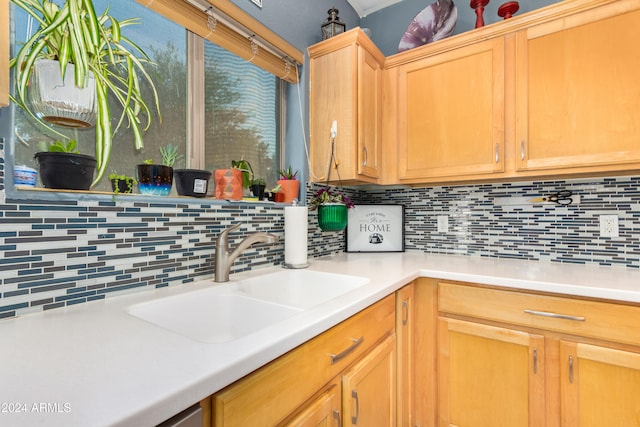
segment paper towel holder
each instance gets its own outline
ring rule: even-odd
[[[288,264],[283,262],[282,267],[288,269],[301,269],[309,267],[309,263],[299,264],[293,265],[295,264]]]
[[[306,245],[304,252],[304,258],[305,262],[295,263],[287,262],[286,257],[287,259],[287,243],[289,239],[286,233],[286,222],[287,216],[286,212],[287,208],[285,206],[285,260],[282,264],[283,268],[290,269],[301,269],[306,268],[310,265],[306,260]],[[295,208],[302,208],[299,204],[299,200],[295,197],[292,202],[290,207]],[[305,217],[305,225],[304,229],[306,234],[306,206],[304,207]],[[302,261],[302,259],[299,259],[295,261]]]

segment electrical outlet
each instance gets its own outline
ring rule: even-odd
[[[618,222],[618,215],[600,215],[599,220],[600,218],[600,237],[619,237]]]
[[[448,216],[446,215],[438,215],[437,218],[437,232],[442,233],[446,233],[449,231],[449,227]]]

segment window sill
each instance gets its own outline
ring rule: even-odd
[[[159,196],[145,195],[137,193],[118,193],[99,191],[72,190],[52,189],[24,186],[19,185],[17,186],[8,186],[6,190],[7,201],[51,201],[70,202],[68,201],[127,202],[164,203],[179,204],[192,204],[235,205],[241,204],[250,205],[263,205],[281,207],[287,206],[290,204],[268,201],[260,201],[248,198],[240,200],[218,199],[211,197],[204,197],[200,198],[196,197],[174,195],[164,196]]]

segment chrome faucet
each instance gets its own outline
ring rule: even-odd
[[[280,239],[276,235],[268,233],[259,232],[253,233],[244,238],[236,247],[233,251],[229,251],[228,233],[239,228],[241,224],[239,223],[222,231],[216,240],[215,248],[216,252],[215,257],[215,282],[225,282],[229,281],[229,273],[232,265],[238,256],[254,243],[267,243],[271,244],[275,243]]]

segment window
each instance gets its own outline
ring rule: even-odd
[[[205,149],[206,169],[210,170],[229,167],[232,160],[244,159],[250,161],[256,177],[265,179],[270,186],[278,179],[280,149],[278,124],[279,114],[278,79],[273,75],[240,58],[210,42],[204,41],[205,70]]]
[[[147,69],[155,82],[160,100],[162,123],[155,114],[152,124],[144,136],[145,147],[139,151],[134,148],[130,131],[123,126],[116,133],[110,162],[106,174],[115,173],[135,176],[135,165],[150,157],[159,164],[161,158],[159,148],[168,144],[177,145],[184,156],[174,167],[179,168],[187,167],[213,169],[231,167],[231,161],[243,158],[251,161],[256,177],[266,178],[269,184],[275,183],[276,173],[280,165],[280,132],[281,84],[278,78],[229,52],[207,41],[196,43],[190,48],[186,29],[145,7],[130,0],[94,0],[96,10],[99,14],[108,6],[112,15],[119,19],[141,17],[141,24],[126,27],[122,31],[149,55],[158,66]],[[56,138],[31,120],[25,112],[16,107],[15,130],[14,164],[38,168],[32,156],[37,152],[45,150],[49,142],[53,142]],[[197,50],[204,49],[205,69],[195,75],[204,80],[204,97],[195,97],[203,101],[189,113],[189,88],[199,86],[188,82],[188,66],[196,66],[195,58],[203,54]],[[94,155],[94,130],[70,130],[61,128],[61,132],[76,140],[81,153]],[[15,40],[19,43],[26,39],[31,24],[22,10],[14,6],[11,13],[15,23]],[[106,175],[94,190],[111,191],[110,183]],[[114,126],[120,113],[113,111],[112,117]],[[189,141],[187,135],[205,135]],[[204,159],[189,154],[194,153],[205,153]],[[195,131],[187,126],[203,127],[203,131]]]

